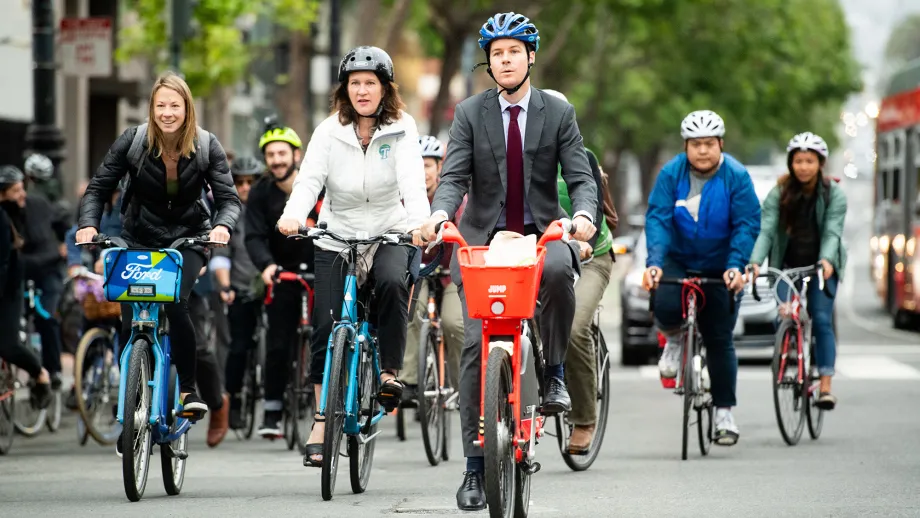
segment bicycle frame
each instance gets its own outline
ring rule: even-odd
[[[522,356],[521,338],[527,319],[494,316],[482,318],[482,344],[480,372],[480,418],[475,445],[484,447],[485,391],[489,356],[493,348],[503,348],[508,354],[511,361],[511,372],[512,388],[507,400],[511,404],[515,438],[513,440],[516,463],[529,462],[535,457],[535,441],[543,436],[545,416],[536,414],[537,407],[529,406],[530,417],[522,418],[521,376]],[[564,239],[566,232],[565,227],[566,223],[555,222],[548,227],[536,246],[544,248],[549,241]],[[461,249],[469,246],[453,224],[446,222],[441,227],[442,240],[458,244]],[[542,277],[542,261],[537,265],[540,270],[538,277]],[[530,296],[536,298],[539,291],[534,291]],[[522,449],[526,444],[527,450]],[[471,284],[466,282],[467,287]]]
[[[170,432],[166,411],[172,412],[175,406],[168,401],[168,387],[171,358],[170,340],[167,334],[160,332],[159,313],[162,308],[161,303],[140,303],[136,302],[131,304],[133,314],[131,332],[127,344],[120,357],[119,364],[120,371],[118,407],[116,419],[124,426],[124,408],[130,359],[135,341],[139,338],[146,338],[154,357],[151,408],[149,420],[153,432],[152,439],[158,444],[174,442],[191,427],[191,422],[184,418],[178,418],[175,432]],[[175,393],[178,398],[179,388],[177,379]],[[140,318],[145,310],[149,316]],[[146,330],[149,326],[154,332]]]
[[[333,357],[334,338],[339,329],[346,329],[349,337],[350,350],[345,352],[348,377],[346,382],[344,432],[348,435],[359,435],[362,428],[359,422],[360,403],[358,399],[358,384],[354,381],[358,379],[358,368],[364,357],[365,347],[369,347],[375,377],[380,378],[379,357],[370,326],[367,322],[359,319],[357,314],[358,304],[358,294],[356,268],[357,252],[354,247],[349,247],[348,268],[344,285],[344,294],[340,320],[336,321],[328,341],[324,369],[323,383],[320,400],[319,414],[325,416],[328,389],[331,373],[331,364]],[[385,415],[385,410],[381,408],[369,421],[364,428],[369,429],[380,421]]]

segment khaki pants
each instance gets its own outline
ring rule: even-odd
[[[576,308],[572,328],[572,332],[567,351],[565,369],[567,386],[572,402],[572,410],[569,416],[573,424],[585,426],[594,425],[597,419],[596,404],[597,387],[595,351],[591,328],[592,320],[610,280],[614,261],[608,253],[594,258],[591,262],[581,267],[581,275],[575,287]]]
[[[458,291],[458,287],[454,283],[450,283],[445,287],[440,311],[440,315],[442,328],[448,360],[449,380],[452,387],[458,387],[460,354],[463,345],[464,335],[463,319]],[[421,283],[417,293],[418,301],[415,312],[408,326],[407,341],[403,365],[403,369],[400,373],[400,380],[409,385],[418,385],[418,361],[421,319],[427,312],[428,289],[426,283]]]

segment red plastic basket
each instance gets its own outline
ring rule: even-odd
[[[458,258],[467,306],[470,318],[485,319],[505,318],[512,319],[530,319],[534,314],[546,250],[544,246],[537,246],[536,264],[517,266],[485,266],[483,254],[490,248],[486,246],[458,248]]]

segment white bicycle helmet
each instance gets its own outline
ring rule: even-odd
[[[708,110],[699,110],[691,113],[681,122],[681,135],[684,140],[696,138],[718,137],[720,138],[724,137],[725,131],[725,125],[723,120],[719,115],[712,111]]]
[[[823,159],[827,159],[829,155],[829,151],[826,143],[822,137],[810,132],[806,132],[795,135],[790,141],[787,146],[787,154],[796,151],[813,151],[819,154]]]
[[[29,156],[24,164],[25,174],[29,177],[36,180],[47,181],[53,176],[54,168],[52,161],[47,156],[35,153]]]
[[[567,103],[569,103],[569,102],[565,95],[555,90],[549,89],[543,89],[542,92],[553,96],[562,100]]]
[[[423,158],[428,158],[443,159],[443,147],[441,142],[436,137],[427,135],[419,136],[419,143],[421,147],[421,153]]]

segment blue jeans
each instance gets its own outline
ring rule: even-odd
[[[733,331],[738,316],[737,303],[735,313],[730,313],[730,295],[725,285],[702,285],[705,301],[698,297],[697,302],[698,327],[705,345],[707,362],[711,383],[711,392],[714,405],[718,408],[729,408],[736,405],[736,389],[738,364],[733,342]],[[678,329],[683,324],[682,297],[682,285],[660,285],[655,296],[654,312],[655,322],[659,329],[670,331]],[[687,269],[671,259],[666,259],[662,268],[664,277],[685,277]],[[706,277],[722,277],[724,271],[704,272]]]
[[[835,372],[836,342],[833,324],[834,303],[838,282],[836,273],[825,281],[830,297],[820,289],[818,279],[814,278],[809,282],[807,293],[807,307],[812,323],[812,334],[815,346],[814,350],[819,376],[833,376]],[[788,293],[788,282],[780,280],[777,289],[780,300],[787,301]]]

